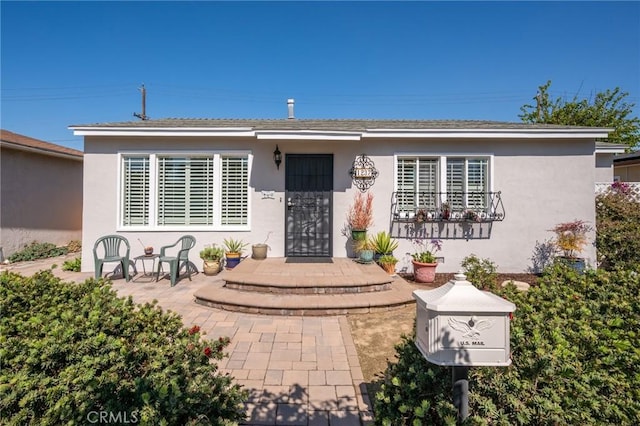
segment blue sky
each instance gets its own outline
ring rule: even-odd
[[[520,106],[532,102],[538,87],[551,79],[551,96],[587,98],[594,93],[618,87],[629,94],[627,101],[640,104],[640,2],[157,2],[15,2],[1,1],[1,125],[3,129],[82,150],[82,138],[73,136],[68,125],[136,120],[132,112],[141,112],[140,84],[147,87],[147,114],[152,118],[287,118],[286,98],[296,98],[296,118],[463,119],[519,121]]]

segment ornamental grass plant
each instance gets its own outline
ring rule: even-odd
[[[365,194],[361,193],[357,193],[352,204],[347,213],[347,223],[350,230],[355,230],[360,231],[367,230],[373,223],[373,194],[369,193]]]

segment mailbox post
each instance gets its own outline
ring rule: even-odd
[[[463,273],[458,273],[446,284],[434,290],[417,290],[412,293],[416,301],[416,345],[427,361],[437,365],[453,367],[452,382],[453,382],[454,404],[458,409],[459,417],[464,420],[468,415],[468,368],[475,366],[507,366],[511,364],[510,353],[510,315],[516,308],[514,304],[492,293],[479,290],[468,281]]]

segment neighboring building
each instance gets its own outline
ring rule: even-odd
[[[197,244],[190,254],[194,263],[199,266],[198,251],[208,244],[221,244],[224,238],[238,238],[248,243],[268,242],[270,257],[319,256],[347,257],[351,251],[351,243],[344,232],[345,214],[361,186],[374,194],[374,224],[369,234],[386,229],[399,239],[399,269],[410,270],[415,237],[443,239],[441,273],[458,271],[463,258],[473,253],[482,258],[490,258],[503,272],[524,272],[530,268],[537,245],[554,236],[550,230],[558,223],[580,219],[595,225],[594,189],[596,180],[596,139],[605,138],[612,129],[478,121],[295,120],[168,119],[70,126],[75,135],[85,136],[83,270],[92,269],[91,249],[96,238],[113,232],[158,248],[174,242],[184,233],[196,236]],[[443,202],[448,202],[452,212],[448,221],[441,218]],[[472,210],[479,221],[469,222],[461,220],[466,210]],[[593,264],[596,252],[591,244],[583,255]],[[415,223],[415,213],[424,208],[427,222]],[[142,254],[142,244],[132,244],[133,255]],[[282,154],[282,165],[273,164],[276,150]]]
[[[65,245],[73,240],[81,240],[82,232],[83,182],[83,153],[77,150],[57,145],[14,133],[6,130],[0,130],[0,245],[5,258],[34,241]]]
[[[632,153],[617,156],[613,159],[614,171],[614,176],[616,180],[627,182],[640,182],[640,150]]]
[[[596,142],[596,160],[595,164],[596,170],[596,183],[610,183],[614,181],[614,160],[620,154],[624,154],[627,145],[623,144],[617,144],[598,141],[600,142]]]

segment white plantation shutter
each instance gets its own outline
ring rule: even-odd
[[[186,158],[172,157],[159,157],[158,162],[158,225],[213,225],[213,159],[209,157],[190,157]]]
[[[414,211],[416,203],[415,194],[417,190],[416,180],[417,160],[414,158],[398,158],[396,175],[397,181],[397,204],[396,211]]]
[[[149,225],[149,187],[150,182],[149,157],[123,157],[122,172],[122,191],[121,210],[122,226]]]
[[[477,210],[487,208],[488,176],[488,161],[485,159],[469,159],[467,165],[467,193],[469,191],[467,207]]]
[[[221,160],[221,225],[246,225],[248,222],[248,157],[222,157]]]
[[[452,209],[462,209],[464,204],[463,198],[464,186],[464,180],[465,160],[461,158],[453,158],[451,159],[447,159],[447,200]]]
[[[436,205],[436,199],[435,195],[427,194],[437,192],[438,164],[438,160],[434,159],[423,159],[418,159],[419,164],[418,183],[418,191],[424,193],[422,198],[419,201],[419,206],[423,206],[432,209],[434,209]]]

